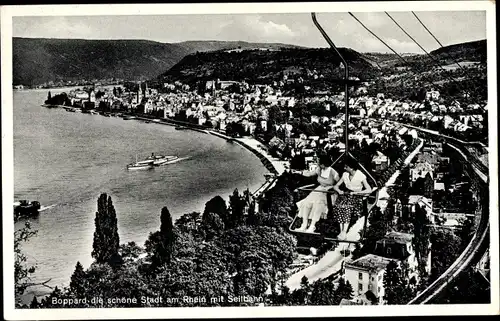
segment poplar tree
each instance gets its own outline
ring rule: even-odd
[[[97,204],[98,208],[95,219],[95,230],[94,234],[92,256],[96,261],[98,263],[108,263],[118,257],[119,243],[119,238],[116,213],[110,196],[109,198],[106,193],[102,193],[98,199]]]
[[[168,261],[171,259],[173,248],[175,235],[173,229],[173,223],[171,215],[167,207],[163,207],[161,213],[161,224],[160,228],[161,236],[162,249],[164,249],[164,256]]]

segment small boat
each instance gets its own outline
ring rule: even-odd
[[[93,115],[98,115],[98,112],[92,110],[90,113]]]
[[[137,161],[137,155],[136,158],[136,162],[131,164],[127,165],[127,169],[130,170],[147,170],[152,169],[154,165],[154,161],[153,159],[149,159],[142,161]]]
[[[14,203],[14,217],[16,220],[23,217],[28,217],[26,218],[34,217],[38,216],[41,206],[39,202],[37,201],[32,201],[30,202],[26,200],[21,200],[19,201]]]
[[[160,119],[153,119],[153,122],[160,122]]]
[[[146,160],[151,161],[153,161],[153,165],[156,166],[160,166],[169,164],[178,160],[179,160],[179,157],[177,156],[172,156],[154,155],[154,153]]]
[[[134,116],[124,116],[123,119],[126,120],[132,120],[137,118]]]

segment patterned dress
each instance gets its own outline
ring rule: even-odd
[[[319,167],[314,171],[303,172],[303,176],[312,176],[316,175],[318,176],[317,180],[320,185],[313,190],[307,197],[297,203],[299,210],[298,217],[317,221],[321,218],[326,218],[328,212],[327,197],[333,195],[322,192],[332,188],[340,176],[338,174],[332,167],[328,167],[321,171]]]
[[[339,195],[333,209],[334,216],[338,222],[342,224],[349,223],[353,219],[357,218],[362,211],[363,201],[362,197],[354,195],[342,194],[344,195]],[[366,177],[361,171],[357,170],[351,179],[349,172],[344,172],[342,176],[345,186],[348,191],[357,192],[363,190],[363,186],[362,182]]]

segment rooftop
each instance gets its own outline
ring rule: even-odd
[[[388,233],[387,233],[383,239],[384,240],[389,241],[393,241],[399,243],[403,243],[405,244],[412,241],[413,237],[414,237],[413,234],[407,233],[397,232],[393,231]]]
[[[363,305],[363,303],[362,302],[358,302],[350,300],[343,298],[340,303],[340,306],[344,306],[357,305]]]
[[[411,205],[417,204],[421,202],[421,200],[423,204],[430,204],[431,200],[424,196],[420,195],[410,195],[408,200],[408,204]]]
[[[387,265],[392,261],[398,261],[394,259],[391,259],[376,255],[372,254],[368,254],[352,262],[346,263],[346,268],[352,267],[357,268],[373,271],[380,271],[386,268]]]
[[[440,182],[435,182],[434,185],[434,189],[437,190],[445,190],[445,186],[444,183]]]

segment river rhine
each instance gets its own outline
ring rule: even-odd
[[[149,233],[158,229],[161,207],[168,206],[174,220],[183,214],[194,211],[203,211],[204,204],[212,197],[220,195],[225,199],[236,187],[241,191],[247,188],[253,191],[265,181],[264,176],[267,171],[256,156],[242,147],[211,135],[190,131],[178,131],[169,126],[132,120],[126,121],[120,118],[67,112],[63,109],[49,109],[40,106],[46,98],[48,90],[14,91],[14,199],[38,200],[45,209],[31,224],[39,233],[23,246],[23,250],[37,266],[35,280],[53,279],[48,283],[53,286],[67,285],[78,260],[87,268],[92,261],[91,256],[94,221],[98,196],[104,192],[112,197],[117,214],[120,243],[134,241],[142,246]],[[126,164],[134,162],[137,154],[139,160],[152,154],[175,155],[188,159],[148,171],[126,171]],[[37,295],[48,291],[42,289],[36,289]],[[51,89],[52,94],[62,91]]]

